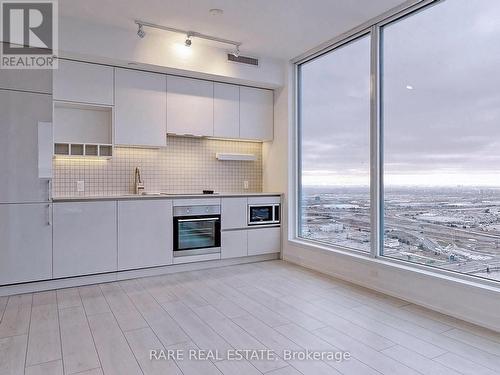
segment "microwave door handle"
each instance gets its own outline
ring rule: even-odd
[[[189,219],[179,219],[176,221],[181,222],[195,222],[206,221],[210,221],[219,220],[219,218],[217,217],[210,217],[212,218],[207,218]]]

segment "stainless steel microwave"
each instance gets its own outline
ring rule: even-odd
[[[247,223],[249,226],[258,225],[263,225],[280,224],[280,203],[275,203],[273,204],[262,204],[248,205],[248,219]]]

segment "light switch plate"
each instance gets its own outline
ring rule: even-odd
[[[244,182],[244,189],[248,189],[249,187],[249,182],[250,181],[246,180]]]
[[[85,185],[84,181],[80,180],[82,181],[78,181],[76,182],[77,188],[77,192],[84,192],[85,190]]]

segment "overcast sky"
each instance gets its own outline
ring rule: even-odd
[[[500,186],[500,0],[447,0],[389,26],[383,31],[383,108],[385,144],[385,181],[390,184],[455,185],[489,185]],[[303,183],[307,185],[367,185],[369,181],[369,39],[364,38],[302,66]]]

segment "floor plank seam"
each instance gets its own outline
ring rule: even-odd
[[[151,326],[149,322],[137,306],[133,299],[129,295],[127,291],[125,290],[120,282],[117,282],[117,285],[129,300],[132,304],[136,310],[141,316],[144,320],[148,327],[154,335],[163,348],[163,350],[167,350],[165,345],[155,331]],[[124,335],[130,348],[130,344],[125,333],[121,327],[120,328]],[[183,373],[179,365],[174,361],[176,366],[181,373]],[[187,333],[181,328],[180,324],[179,327],[186,335],[188,337]],[[146,292],[147,292],[145,288],[144,289],[141,284],[141,288]],[[152,298],[158,303],[155,298],[151,295]],[[182,342],[181,342],[172,345],[182,344]],[[110,307],[113,317],[114,313]],[[138,328],[137,330],[144,329],[142,328]],[[131,332],[135,330],[131,330],[127,332]],[[162,309],[164,308],[159,304]],[[142,368],[139,363],[142,372]],[[134,355],[135,358],[135,352]]]
[[[33,307],[33,296],[31,293],[31,304],[30,308],[29,321],[27,335],[25,355],[24,368],[25,370],[27,366],[27,360],[29,345],[30,334],[31,328],[31,322]]]
[[[58,292],[54,291],[56,300],[55,303],[56,303],[56,307],[58,320],[59,336],[60,344],[61,358],[63,373],[65,375],[66,373],[64,360],[64,356],[62,340],[61,326],[60,311],[58,307],[59,304],[58,299],[57,293]]]
[[[80,290],[77,288],[78,295],[80,298],[80,302],[81,300],[82,307],[85,317],[86,322],[91,336],[95,351],[97,355],[97,359],[98,359],[101,370],[104,372],[101,359],[97,346],[95,342],[94,333],[92,332],[86,311],[85,306],[81,298]]]

